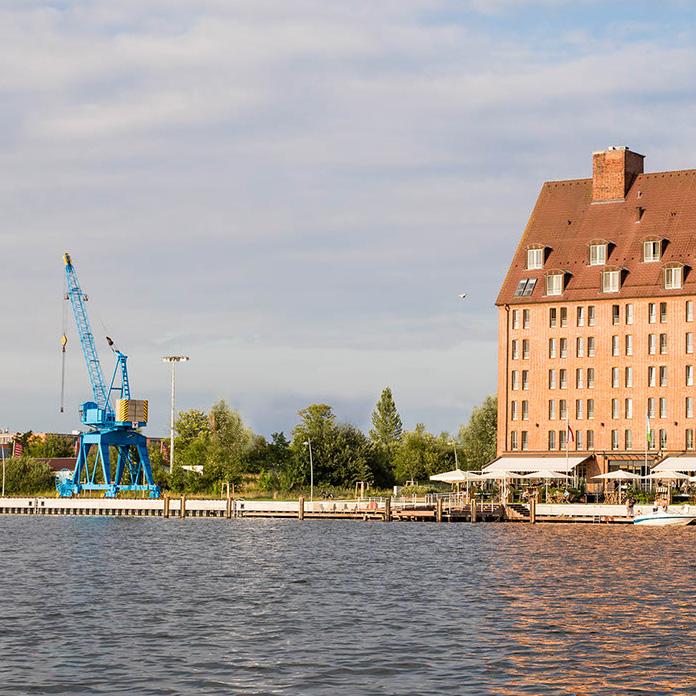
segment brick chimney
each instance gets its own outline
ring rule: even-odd
[[[613,146],[606,150],[593,153],[592,202],[622,201],[637,175],[643,173],[643,164],[644,156],[631,151],[626,146]]]

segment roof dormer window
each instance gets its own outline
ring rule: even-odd
[[[606,270],[602,272],[602,293],[611,293],[618,292],[620,288],[620,280],[621,270]]]
[[[649,240],[643,242],[643,261],[647,263],[650,262],[659,262],[661,258],[661,249],[662,245],[661,240]]]
[[[607,258],[607,243],[601,242],[603,243],[592,243],[589,247],[589,265],[594,266],[602,266],[606,264]]]
[[[545,247],[541,246],[527,248],[527,270],[538,270],[543,268],[545,252]]]
[[[546,296],[558,296],[562,294],[564,289],[564,273],[560,272],[556,272],[546,275]]]
[[[664,289],[668,290],[675,289],[681,289],[683,285],[683,266],[679,265],[664,268]]]

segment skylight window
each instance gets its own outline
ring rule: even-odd
[[[533,278],[529,279],[525,278],[520,280],[514,294],[516,296],[531,296],[536,284],[537,280]]]

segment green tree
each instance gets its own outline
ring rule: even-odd
[[[53,433],[48,433],[42,436],[33,434],[29,437],[25,448],[25,452],[28,456],[37,458],[60,457],[69,457],[74,456],[75,447],[73,438],[69,436]]]
[[[189,443],[203,435],[208,435],[210,431],[210,424],[209,417],[204,412],[197,409],[191,409],[191,410],[180,412],[175,422],[176,439],[175,444],[175,458],[176,456],[176,450],[180,448],[185,449]]]
[[[388,449],[401,440],[402,434],[402,422],[394,401],[391,389],[387,386],[382,392],[371,417],[372,427],[369,434],[372,441],[381,446]]]
[[[238,412],[231,409],[223,400],[212,406],[209,416],[210,437],[208,442],[204,467],[204,478],[210,485],[227,481],[237,483],[242,480],[243,462],[251,447],[253,434],[250,429],[245,426]]]
[[[468,424],[460,428],[459,437],[466,460],[466,469],[480,470],[494,460],[496,455],[497,427],[497,397],[488,395],[481,406],[474,408]]]
[[[440,440],[426,430],[424,424],[418,423],[414,431],[406,431],[395,453],[394,463],[396,480],[402,483],[408,480],[424,482],[439,468],[443,452],[442,444]]]
[[[55,479],[49,466],[30,457],[23,456],[16,458],[11,458],[6,461],[6,474],[5,487],[6,495],[31,495],[55,489]]]

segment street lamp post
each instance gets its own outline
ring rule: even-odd
[[[313,502],[314,474],[313,471],[313,459],[312,452],[311,439],[308,438],[304,443],[309,449],[310,471],[310,502]]]
[[[5,495],[6,467],[5,456],[5,443],[3,442],[0,446],[0,450],[2,453],[2,486],[1,495],[4,499]],[[0,430],[0,434],[6,434],[9,432],[6,430]]]
[[[170,476],[173,472],[174,454],[174,438],[175,416],[175,365],[179,362],[185,362],[190,360],[189,356],[173,355],[171,356],[165,356],[162,358],[163,362],[168,362],[171,366],[171,401],[170,424],[170,441],[169,464],[169,468]]]

